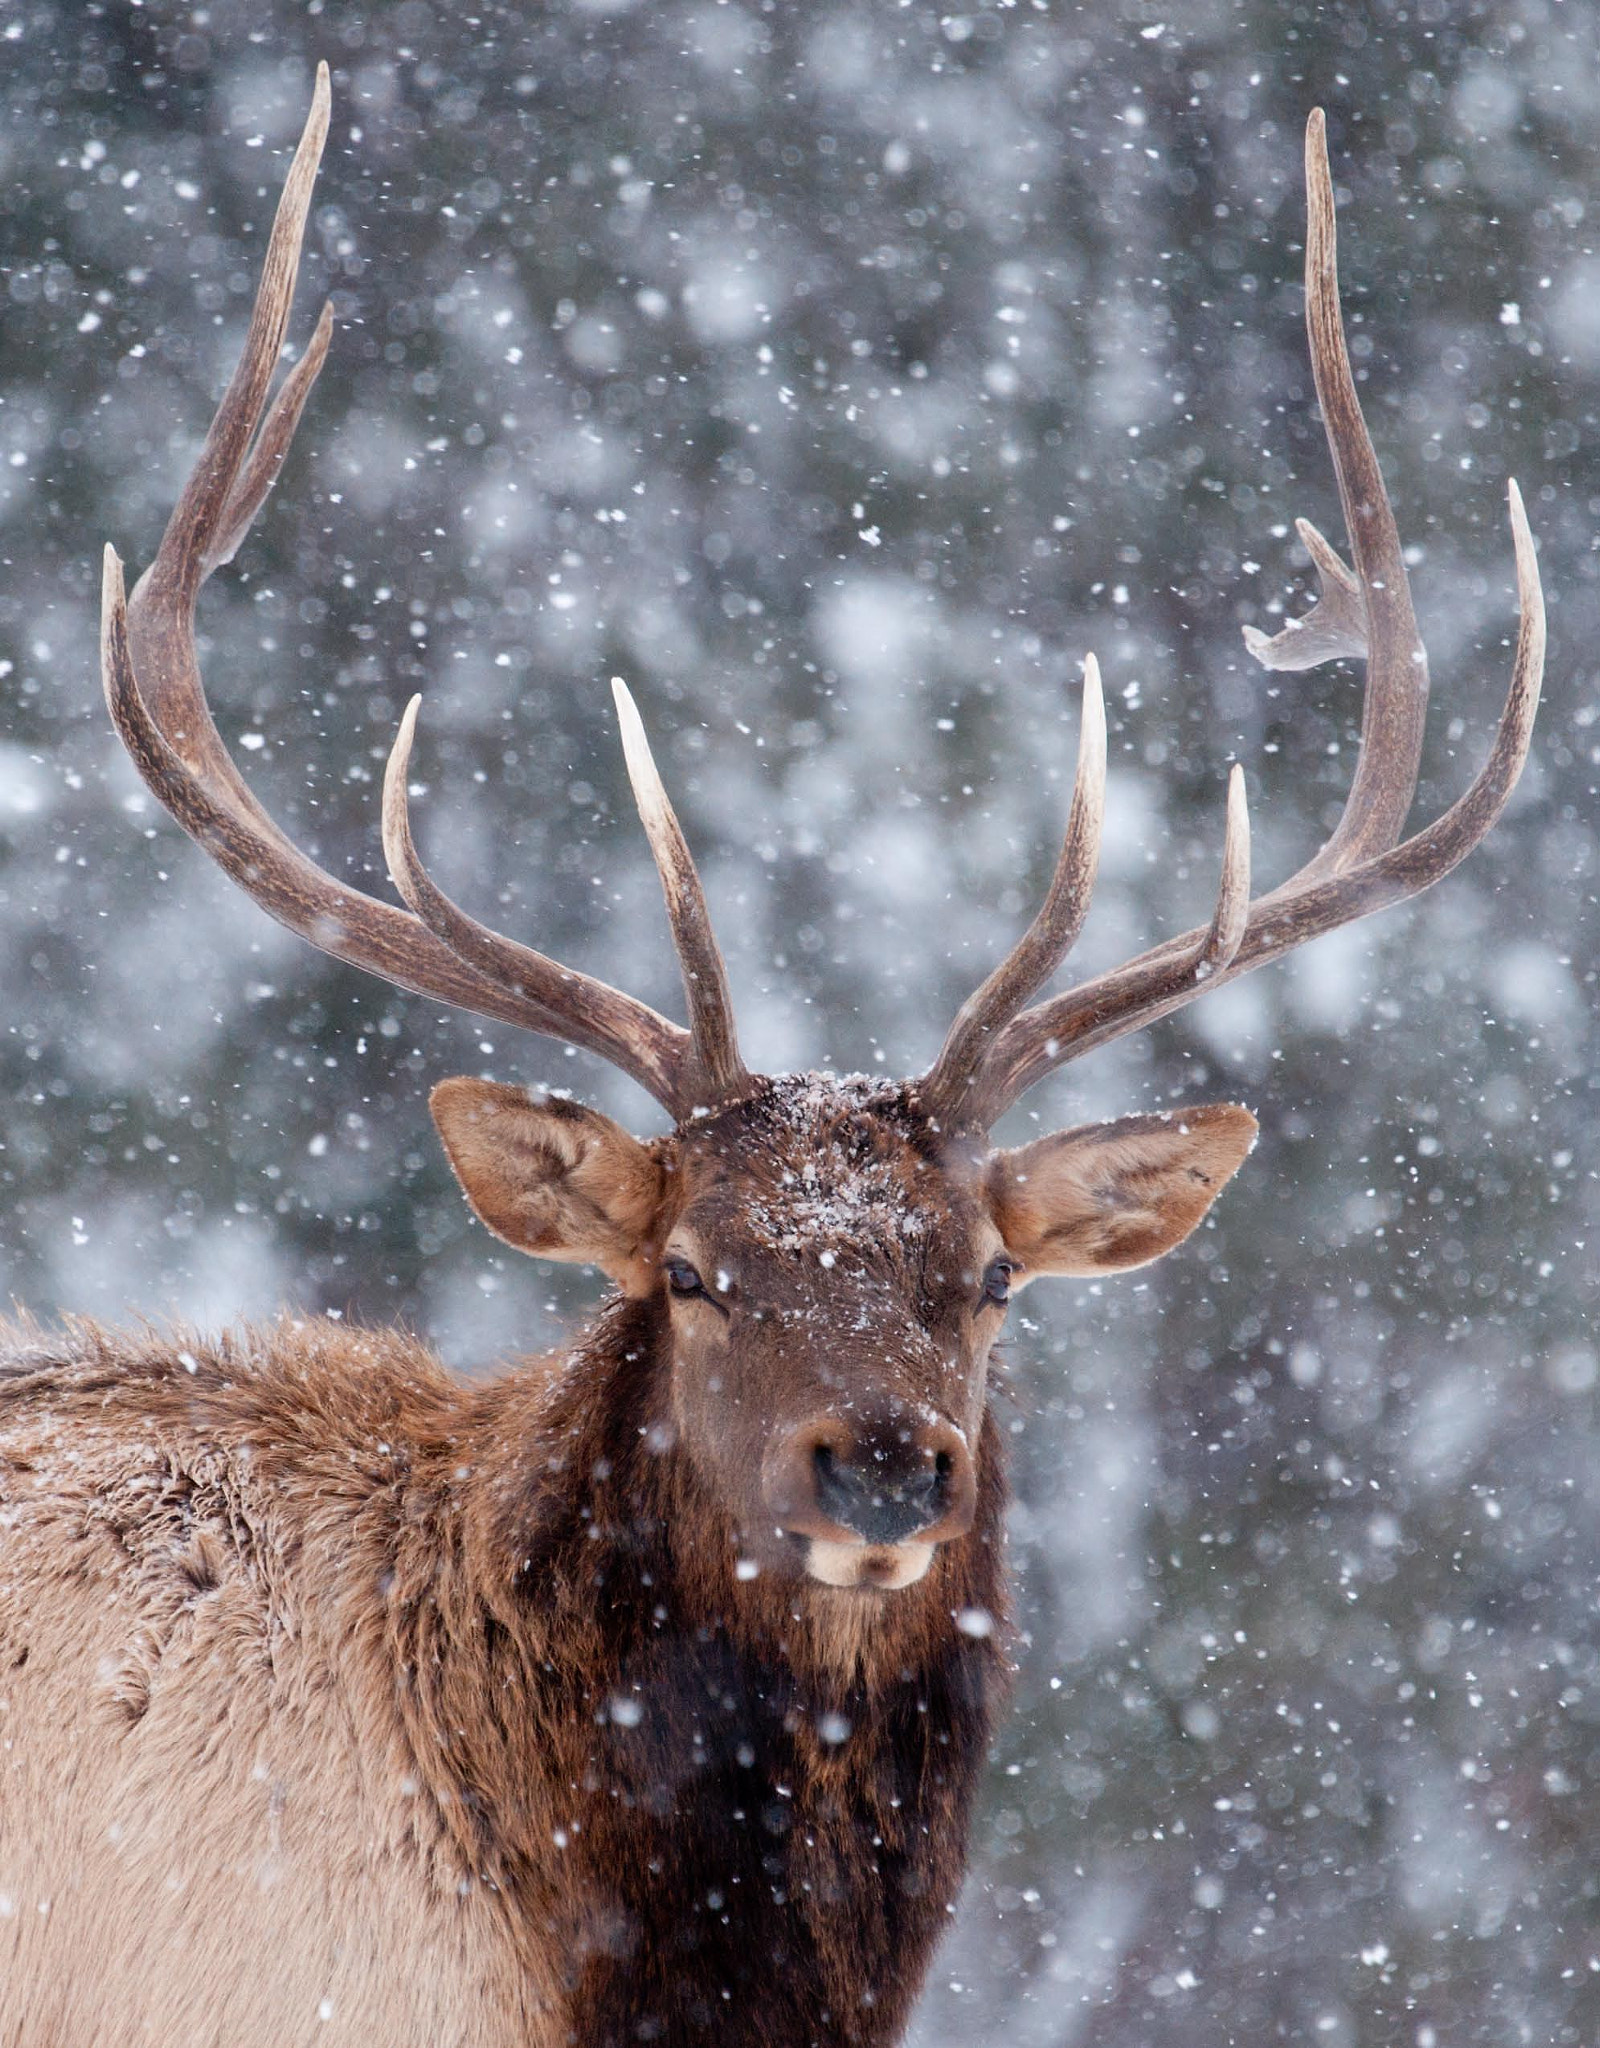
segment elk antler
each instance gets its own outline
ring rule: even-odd
[[[1169,1013],[1205,992],[1330,930],[1405,899],[1439,881],[1487,835],[1501,812],[1527,757],[1542,678],[1546,622],[1534,548],[1517,485],[1507,485],[1521,619],[1509,691],[1485,766],[1465,794],[1434,823],[1401,841],[1419,771],[1428,681],[1396,524],[1359,404],[1344,342],[1337,278],[1335,211],[1321,110],[1309,117],[1305,148],[1307,196],[1306,313],[1312,371],[1351,543],[1354,574],[1308,521],[1297,524],[1319,574],[1320,597],[1309,614],[1272,638],[1246,627],[1248,650],[1268,668],[1302,669],[1338,655],[1365,655],[1368,665],[1360,749],[1347,804],[1331,837],[1294,876],[1252,903],[1249,899],[1249,837],[1241,769],[1230,774],[1222,878],[1213,922],[1026,1010],[1020,1006],[1063,961],[1087,911],[1099,831],[1099,790],[1086,794],[1086,764],[1103,758],[1098,677],[1088,669],[1078,781],[1060,860],[1043,910],[1013,952],[963,1008],[918,1092],[930,1115],[947,1127],[987,1129],[1012,1102],[1054,1068]]]
[[[384,838],[397,885],[412,910],[404,911],[352,889],[321,869],[295,847],[251,795],[228,754],[206,705],[195,642],[195,606],[205,577],[233,555],[275,479],[330,343],[331,309],[325,305],[308,348],[261,421],[270,381],[285,335],[306,219],[329,120],[330,78],[324,64],[274,222],[243,354],[149,569],[126,601],[120,560],[107,546],[103,582],[102,665],[107,701],[120,735],[149,787],[184,829],[272,916],[334,957],[448,1004],[582,1046],[613,1062],[679,1117],[738,1093],[745,1081],[725,976],[696,871],[656,773],[631,699],[618,695],[630,775],[662,878],[690,1005],[689,1033],[626,994],[490,931],[448,902],[415,857],[406,814],[405,781],[417,706],[408,708],[385,778]]]

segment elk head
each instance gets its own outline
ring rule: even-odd
[[[1039,1275],[1117,1272],[1153,1259],[1189,1233],[1249,1150],[1257,1127],[1249,1112],[1229,1104],[1058,1133],[1016,1150],[987,1151],[974,1133],[949,1137],[904,1084],[793,1076],[751,1079],[738,1096],[647,1146],[592,1109],[487,1081],[453,1078],[434,1090],[433,1111],[451,1161],[481,1219],[510,1243],[541,1256],[598,1263],[628,1292],[663,1301],[669,1340],[666,1394],[673,1431],[730,1522],[740,1555],[763,1568],[803,1569],[829,1585],[899,1587],[922,1576],[936,1546],[971,1527],[989,1356],[1011,1295]]]
[[[1313,371],[1352,547],[1353,570],[1307,522],[1299,525],[1322,582],[1316,606],[1272,640],[1247,631],[1251,652],[1268,667],[1303,668],[1342,654],[1368,663],[1360,755],[1345,810],[1330,839],[1296,875],[1253,900],[1243,769],[1230,772],[1216,908],[1208,924],[1063,992],[1033,1000],[1062,964],[1087,913],[1098,856],[1105,787],[1105,723],[1097,665],[1087,658],[1075,793],[1050,890],[1030,929],[960,1011],[931,1070],[904,1084],[750,1074],[739,1053],[727,981],[696,872],[625,685],[614,685],[628,770],[665,893],[691,1020],[687,1031],[630,997],[485,928],[438,890],[416,854],[407,811],[407,776],[419,701],[406,709],[384,784],[383,841],[403,910],[346,887],[294,848],[252,797],[222,745],[203,696],[193,631],[199,585],[234,552],[274,480],[330,340],[330,311],[267,409],[329,112],[326,69],[276,217],[245,350],[152,564],[127,602],[117,557],[106,549],[102,667],[113,720],[147,783],[185,829],[269,912],[325,951],[430,997],[599,1052],[650,1091],[674,1119],[671,1134],[643,1143],[589,1108],[478,1079],[444,1081],[432,1105],[451,1162],[480,1218],[507,1241],[537,1256],[593,1263],[660,1312],[664,1414],[749,1558],[832,1585],[891,1591],[921,1578],[937,1546],[971,1527],[988,1361],[1011,1292],[1044,1274],[1107,1274],[1143,1264],[1181,1243],[1246,1156],[1257,1128],[1248,1110],[1225,1103],[1057,1133],[1015,1150],[991,1150],[986,1133],[1023,1092],[1056,1067],[1329,930],[1425,889],[1466,856],[1496,820],[1526,758],[1543,666],[1543,608],[1532,542],[1515,484],[1508,493],[1522,617],[1508,698],[1483,771],[1436,822],[1402,839],[1417,780],[1428,682],[1398,535],[1350,374],[1338,301],[1332,192],[1320,114],[1307,131],[1307,317]]]

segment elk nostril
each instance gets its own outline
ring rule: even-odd
[[[926,1469],[921,1495],[931,1508],[939,1507],[948,1500],[953,1480],[955,1467],[953,1458],[947,1450],[940,1450],[935,1454],[930,1467]]]
[[[846,1472],[841,1469],[835,1451],[827,1443],[818,1443],[812,1451],[812,1469],[815,1500],[824,1513],[840,1519],[850,1493]]]

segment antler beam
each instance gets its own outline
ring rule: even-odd
[[[1082,823],[1075,800],[1047,910],[959,1016],[919,1091],[929,1112],[948,1127],[987,1129],[1012,1102],[1054,1068],[1176,1010],[1201,994],[1330,930],[1412,896],[1442,878],[1483,840],[1501,812],[1527,758],[1542,679],[1546,623],[1533,541],[1516,483],[1507,487],[1521,617],[1510,688],[1488,759],[1466,794],[1433,824],[1401,841],[1420,767],[1428,677],[1396,524],[1355,390],[1344,340],[1337,276],[1335,211],[1323,116],[1316,110],[1308,122],[1305,150],[1307,196],[1306,317],[1313,375],[1352,548],[1353,572],[1308,521],[1298,526],[1319,575],[1321,595],[1310,613],[1273,638],[1245,628],[1250,653],[1269,669],[1302,669],[1339,655],[1365,655],[1368,665],[1359,757],[1346,804],[1332,836],[1293,877],[1249,903],[1248,840],[1241,770],[1231,772],[1223,877],[1213,922],[1027,1010],[1020,1004],[1062,960],[1087,908],[1087,897],[1055,927],[1068,937],[1041,973],[1034,970],[1049,954],[1037,938]],[[1093,855],[1075,864],[1093,876]]]
[[[406,813],[405,781],[417,706],[407,712],[385,780],[385,838],[406,911],[351,889],[301,854],[253,797],[227,751],[206,704],[195,639],[195,605],[206,576],[232,557],[273,484],[329,345],[332,309],[324,306],[309,347],[262,418],[274,369],[284,341],[313,186],[328,128],[331,86],[324,64],[274,222],[245,348],[150,567],[126,599],[120,560],[105,550],[102,613],[102,669],[108,704],[120,735],[149,787],[172,815],[264,910],[327,953],[414,992],[594,1051],[630,1075],[678,1117],[737,1093],[748,1079],[738,1053],[731,1003],[697,874],[654,770],[631,699],[624,708],[624,741],[642,813],[660,868],[690,1003],[693,1030],[687,1032],[632,997],[488,930],[451,904],[428,878],[415,854]]]

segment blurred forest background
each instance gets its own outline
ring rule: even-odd
[[[1013,1319],[1002,1408],[1014,1441],[1024,1671],[983,1806],[969,1890],[915,2022],[919,2048],[1578,2043],[1600,2039],[1600,1877],[1595,1094],[1600,13],[1558,0],[1183,1],[557,0],[528,4],[8,0],[0,13],[0,1289],[41,1313],[403,1317],[467,1369],[552,1342],[599,1283],[515,1259],[470,1220],[427,1124],[426,1089],[455,1070],[568,1086],[646,1132],[660,1113],[597,1063],[404,997],[314,955],[257,914],[149,802],[112,738],[96,679],[98,549],[145,564],[238,346],[266,225],[323,56],[335,104],[292,341],[333,296],[334,349],[276,497],[202,607],[212,701],[256,789],[323,862],[382,892],[377,779],[404,700],[424,689],[416,825],[439,879],[492,923],[678,1012],[657,887],[627,796],[606,683],[630,679],[707,878],[753,1063],[913,1071],[1027,916],[1050,872],[1070,782],[1081,655],[1105,666],[1113,742],[1107,859],[1080,961],[1097,968],[1203,916],[1214,884],[1227,762],[1247,765],[1261,881],[1279,879],[1326,833],[1353,764],[1359,670],[1270,678],[1244,657],[1239,627],[1303,607],[1296,513],[1343,541],[1301,333],[1301,133],[1309,107],[1329,109],[1353,350],[1414,571],[1436,682],[1420,815],[1438,812],[1475,772],[1505,689],[1515,620],[1504,480],[1523,483],[1551,597],[1551,662],[1533,761],[1495,837],[1439,891],[1247,980],[1040,1088],[1004,1132],[1228,1095],[1259,1109],[1263,1142],[1204,1233],[1162,1268],[1108,1286],[1042,1285]]]

